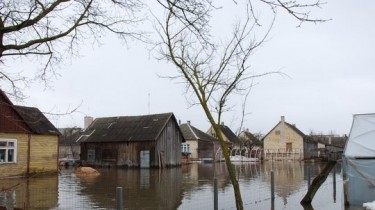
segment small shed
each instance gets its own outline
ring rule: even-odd
[[[363,203],[375,201],[375,124],[375,113],[370,114],[360,114],[354,115],[351,129],[347,143],[344,150],[343,159],[344,194],[345,204],[352,206],[362,206]]]
[[[125,116],[98,118],[94,120],[77,141],[81,143],[81,161],[85,164],[95,166],[99,165],[106,166],[148,168],[153,167],[159,168],[181,166],[181,143],[185,141],[179,127],[175,117],[173,113],[158,114],[137,116]]]

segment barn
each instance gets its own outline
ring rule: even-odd
[[[124,167],[147,168],[159,168],[181,166],[181,144],[185,141],[179,127],[175,117],[173,113],[158,114],[135,116],[124,116],[97,118],[92,123],[79,138],[77,141],[81,143],[81,160],[83,164],[94,166],[109,166]]]

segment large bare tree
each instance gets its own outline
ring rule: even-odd
[[[280,72],[262,72],[256,73],[250,70],[250,55],[263,44],[273,23],[257,37],[255,32],[261,25],[253,2],[263,3],[271,9],[271,14],[275,14],[279,8],[286,11],[299,21],[299,25],[305,21],[318,22],[325,21],[318,19],[312,19],[309,15],[308,9],[321,6],[319,2],[315,2],[307,4],[300,4],[296,1],[269,1],[263,0],[233,1],[234,4],[241,4],[240,8],[245,10],[245,16],[234,24],[233,30],[222,30],[228,41],[216,40],[217,35],[211,31],[211,19],[215,10],[222,8],[216,5],[210,0],[157,0],[164,10],[164,19],[157,17],[156,28],[160,36],[160,40],[157,44],[161,57],[174,65],[178,73],[167,77],[171,79],[176,79],[186,84],[187,91],[192,91],[196,97],[194,104],[200,105],[218,137],[232,184],[234,189],[235,199],[237,209],[244,209],[239,184],[233,167],[230,160],[230,155],[220,129],[222,114],[235,106],[231,101],[231,96],[238,94],[246,96],[254,78]]]
[[[129,38],[142,39],[142,34],[133,27],[141,20],[138,15],[143,3],[138,0],[2,0],[0,3],[0,87],[8,89],[7,93],[17,97],[22,96],[21,88],[30,81],[36,78],[47,83],[50,76],[54,75],[56,65],[65,59],[75,55],[79,54],[79,47],[89,39],[98,41],[107,31],[115,34],[122,38]],[[29,68],[21,73],[21,71],[9,70],[7,67],[12,59],[17,61],[22,58],[27,58],[39,64],[39,68],[35,69]]]

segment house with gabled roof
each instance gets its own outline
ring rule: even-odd
[[[0,90],[0,178],[18,176],[26,176],[37,173],[58,173],[58,142],[59,132],[40,110],[34,107],[27,107],[14,105],[2,90]]]
[[[185,142],[184,138],[173,113],[164,113],[162,114],[157,114],[137,116],[125,116],[96,118],[80,137],[77,141],[81,143],[81,160],[84,164],[96,166],[104,165],[122,167],[126,167],[149,168],[153,167],[160,168],[177,166],[181,166],[181,143]]]
[[[224,140],[227,144],[230,149],[236,144],[239,144],[240,142],[239,138],[236,135],[231,129],[222,122],[220,126],[221,132],[223,136]],[[215,131],[212,126],[211,126],[206,133],[216,138],[217,136]]]
[[[180,125],[181,131],[186,141],[185,143],[182,143],[182,152],[185,158],[187,156],[187,162],[192,161],[213,161],[220,157],[221,153],[220,152],[220,145],[218,139],[202,131],[191,125],[190,120],[186,123]]]
[[[285,121],[285,117],[281,115],[281,119],[263,138],[264,160],[300,160],[309,159],[313,158],[317,156],[317,142],[313,141],[306,136],[303,132],[299,130],[296,126]]]

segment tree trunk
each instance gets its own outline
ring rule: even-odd
[[[334,167],[336,165],[336,161],[329,161],[325,167],[317,177],[315,177],[311,185],[308,190],[308,191],[300,203],[302,205],[307,205],[307,206],[311,205],[311,203],[316,193],[322,184],[324,183],[330,172]]]

